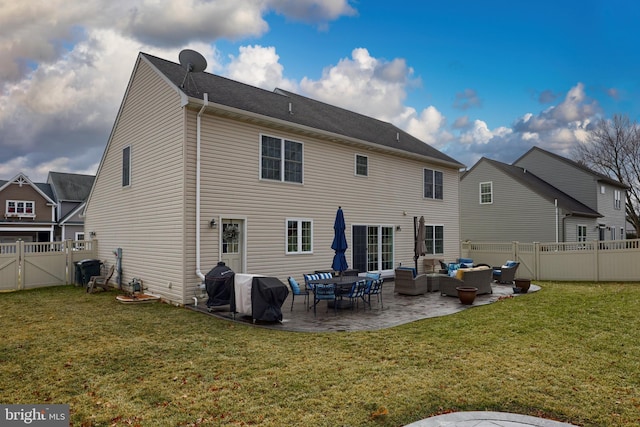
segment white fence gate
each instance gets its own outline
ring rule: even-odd
[[[97,240],[83,241],[74,241],[68,240],[63,242],[28,242],[20,241],[10,244],[6,243],[0,244],[0,291],[18,290],[49,286],[61,285],[73,283],[75,278],[75,262],[80,260],[94,258],[97,253]]]

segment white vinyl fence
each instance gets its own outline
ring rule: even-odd
[[[61,242],[29,242],[19,241],[15,243],[0,243],[0,291],[21,290],[49,286],[70,284],[75,282],[75,262],[85,259],[93,259],[97,253],[97,240],[83,241],[74,241],[69,240]]]
[[[536,280],[578,281],[640,281],[640,238],[632,240],[596,241],[565,243],[473,242],[467,241],[461,243],[461,256],[471,258],[477,263],[484,263],[493,266],[502,266],[508,259],[520,262],[516,275],[518,277]]]

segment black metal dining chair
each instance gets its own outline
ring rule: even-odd
[[[314,302],[313,306],[314,310],[314,317],[316,314],[316,308],[317,304],[321,301],[327,301],[327,313],[329,306],[329,301],[333,301],[334,309],[337,315],[337,303],[335,289],[335,284],[315,284],[313,289],[314,297]]]

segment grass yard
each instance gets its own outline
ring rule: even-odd
[[[522,297],[508,299],[445,317],[428,319],[381,331],[313,334],[277,331],[215,319],[186,309],[159,303],[133,306],[118,303],[113,292],[87,295],[83,289],[70,286],[0,294],[0,403],[70,403],[73,426],[202,426],[206,425],[317,426],[401,426],[439,413],[474,410],[504,411],[549,418],[584,426],[636,426],[640,424],[640,284],[615,284],[540,283],[542,291]]]

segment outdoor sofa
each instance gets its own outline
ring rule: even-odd
[[[439,277],[439,287],[441,295],[454,296],[458,295],[456,288],[461,286],[466,287],[476,287],[478,290],[477,295],[493,293],[491,285],[493,269],[485,266],[480,267],[459,269],[456,275],[456,277],[444,276]]]

